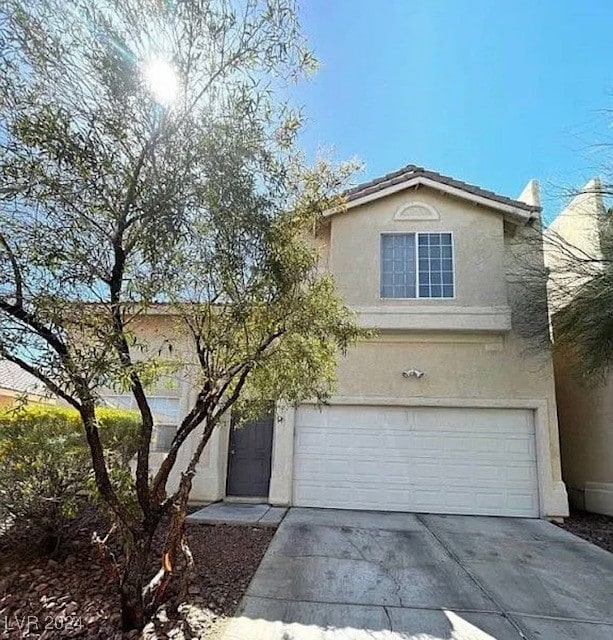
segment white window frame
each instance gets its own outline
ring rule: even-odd
[[[156,431],[157,427],[175,427],[175,432],[181,423],[181,398],[178,396],[164,395],[150,395],[149,400],[157,399],[177,401],[178,405],[177,410],[178,415],[176,424],[171,422],[155,422],[155,412],[152,412],[154,416],[154,427],[151,442],[152,446],[157,436]],[[138,410],[136,401],[133,395],[129,393],[123,394],[112,393],[114,394],[106,394],[102,396],[103,401],[113,402],[114,399],[118,403],[118,398],[130,398],[130,407],[125,410],[134,411]],[[161,450],[151,447],[151,453],[165,456],[168,450]],[[122,409],[125,407],[114,405],[117,409]]]
[[[454,235],[452,231],[439,231],[407,232],[406,231],[388,232],[380,233],[379,254],[379,300],[385,300],[452,300],[456,299],[456,281],[455,258],[455,248]],[[382,274],[382,248],[383,236],[391,236],[394,235],[411,235],[415,236],[415,271],[416,285],[415,290],[417,294],[413,297],[383,297],[382,292],[381,280]],[[420,296],[419,289],[419,236],[428,235],[434,234],[449,234],[451,239],[451,247],[452,281],[453,292],[453,296]]]

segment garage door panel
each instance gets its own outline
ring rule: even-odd
[[[343,411],[338,412],[338,407],[322,407],[320,416],[312,415],[310,424],[316,425],[320,423],[321,415],[325,415],[330,426],[358,428],[363,427],[369,428],[375,419],[380,426],[402,426],[408,424],[409,417],[409,413],[406,409],[400,408],[381,409],[380,407],[359,407],[343,406]]]
[[[508,438],[505,443],[505,453],[512,455],[527,456],[531,460],[536,460],[536,454],[534,438],[525,438],[521,439],[517,438]]]
[[[301,506],[366,509],[427,511],[432,512],[532,516],[538,515],[537,474],[532,411],[491,409],[329,406],[320,410],[313,407],[300,408],[297,413],[294,470],[294,503]]]
[[[352,484],[357,484],[356,475],[365,480],[366,476],[378,480],[384,470],[387,483],[393,482],[396,477],[400,483],[420,483],[425,479],[441,485],[449,484],[450,481],[465,481],[468,475],[472,480],[492,483],[499,481],[506,485],[513,483],[523,483],[532,487],[536,484],[537,476],[535,467],[531,464],[516,467],[502,466],[503,457],[500,464],[477,464],[473,462],[461,462],[454,460],[434,462],[427,458],[416,458],[411,462],[391,459],[386,462],[383,470],[381,462],[372,460],[354,460],[350,465],[345,458],[328,457],[324,460],[302,460],[296,463],[296,476],[301,477],[324,472],[326,478],[343,479],[350,475]]]
[[[503,434],[485,437],[469,432],[464,432],[460,435],[448,432],[437,434],[429,434],[422,431],[393,432],[373,426],[366,434],[358,428],[354,431],[349,428],[335,429],[335,439],[323,444],[327,453],[332,456],[336,452],[344,456],[349,444],[354,453],[362,451],[368,456],[374,447],[389,446],[388,454],[392,457],[396,455],[405,459],[405,448],[410,447],[416,457],[430,457],[433,451],[439,454],[439,459],[469,452],[477,459],[481,453],[485,459],[491,460],[493,455],[507,461],[511,455],[523,460],[527,457],[534,461],[536,457],[533,439],[508,437]],[[309,427],[297,436],[297,442],[303,453],[310,452],[314,455],[321,451],[321,428]]]
[[[443,473],[440,465],[430,462],[419,463],[415,462],[409,466],[406,462],[398,462],[388,461],[385,465],[386,483],[393,482],[396,476],[401,483],[411,482],[419,484],[425,479],[441,484],[447,484],[451,481],[465,481],[468,475],[475,481],[494,482],[498,480],[504,484],[517,483],[526,483],[533,487],[537,479],[536,470],[532,467],[503,468],[496,465],[488,465],[476,466],[472,464],[447,464]],[[336,461],[329,459],[326,463],[315,461],[308,463],[301,463],[296,472],[299,477],[319,473],[325,473],[325,478],[344,478],[348,476],[346,469],[347,465],[346,461]],[[371,461],[361,461],[351,464],[351,475],[353,484],[357,483],[355,476],[362,477],[368,475],[378,480],[382,473],[382,463]],[[336,464],[337,468],[333,470],[328,468],[327,464]]]
[[[538,501],[533,493],[528,492],[524,493],[508,493],[506,497],[507,503],[509,508],[516,511],[517,513],[538,512]]]
[[[473,481],[486,482],[494,487],[498,484],[504,485],[515,484],[533,486],[536,479],[536,475],[532,467],[514,468],[504,468],[498,465],[485,465],[479,466],[463,463],[447,464],[442,474],[440,465],[433,463],[416,463],[411,470],[410,477],[415,483],[419,483],[423,478],[442,487],[454,481],[465,481],[468,475]]]
[[[533,428],[530,412],[522,409],[480,409],[454,408],[434,409],[430,407],[416,407],[409,410],[414,417],[415,424],[423,428],[454,431],[466,426],[467,414],[470,414],[470,423],[471,431],[476,432],[490,433],[494,430],[498,432],[507,430],[511,433],[531,433]]]

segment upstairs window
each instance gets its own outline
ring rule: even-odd
[[[451,233],[422,233],[400,234],[393,233],[381,235],[381,269],[380,292],[382,298],[453,298],[455,294],[454,281],[453,246]]]

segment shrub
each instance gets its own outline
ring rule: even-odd
[[[91,486],[92,471],[89,451],[79,414],[73,409],[38,403],[0,411],[0,520],[5,539],[22,538],[25,530],[31,542],[38,543],[45,552],[54,553],[57,549],[68,521],[78,512],[82,494]],[[115,409],[101,408],[97,412],[103,444],[109,455],[112,476],[125,483],[129,461],[135,453],[140,417],[138,413]]]

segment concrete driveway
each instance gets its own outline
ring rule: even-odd
[[[519,640],[611,640],[613,636],[613,555],[542,520],[479,517],[400,514],[292,508],[281,524],[249,588],[240,609],[224,630],[223,640]]]

